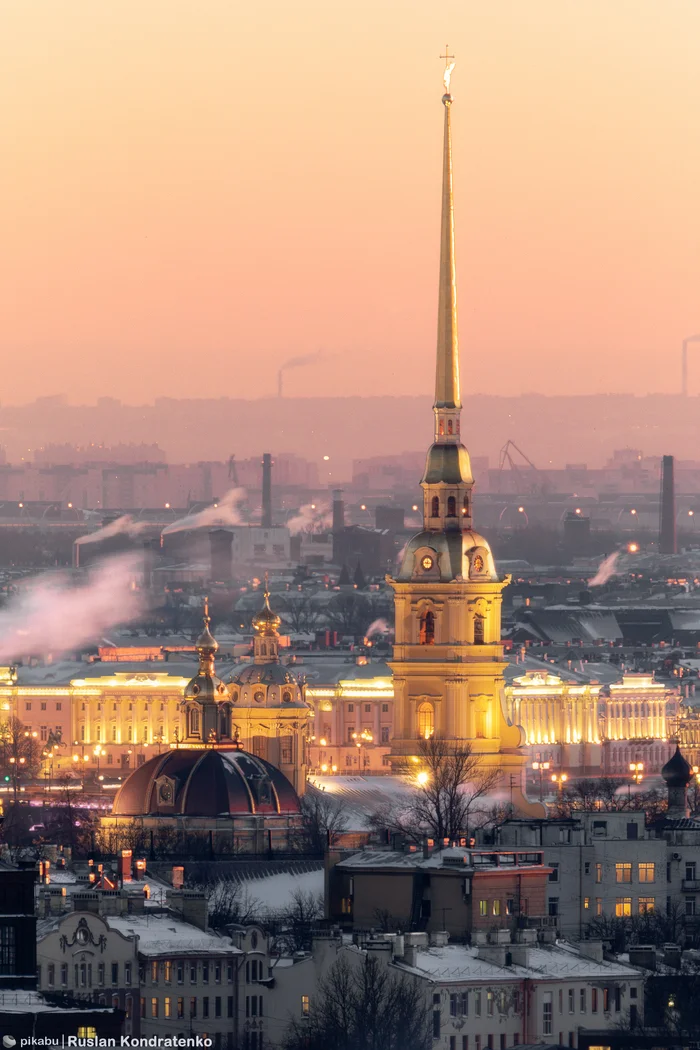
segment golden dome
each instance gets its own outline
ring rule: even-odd
[[[258,635],[276,635],[281,624],[281,617],[270,608],[269,598],[268,579],[266,573],[265,582],[264,600],[262,608],[252,617],[252,627]]]

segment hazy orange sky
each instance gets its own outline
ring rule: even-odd
[[[249,5],[240,0],[3,0],[0,10],[0,342],[4,361],[3,404],[66,391],[75,402],[109,394],[137,404],[161,396],[216,394],[255,397],[275,392],[277,367],[289,357],[324,350],[328,358],[286,375],[286,393],[420,393],[433,385],[442,117],[440,52],[447,41],[459,60],[453,77],[457,237],[463,382],[470,392],[670,391],[678,388],[681,339],[700,330],[700,0],[385,0],[275,0]],[[690,388],[700,392],[700,346]]]

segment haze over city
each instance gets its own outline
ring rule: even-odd
[[[284,373],[286,397],[425,393],[434,350],[438,240],[440,129],[433,90],[442,40],[457,56],[454,149],[462,363],[465,394],[672,392],[680,388],[680,341],[700,328],[699,69],[700,6],[693,0],[605,0],[426,4],[402,1],[246,5],[210,0],[202,7],[182,0],[58,5],[23,1],[3,4],[0,39],[3,173],[0,346],[9,365],[3,405],[63,392],[76,404],[109,394],[136,405],[164,396],[227,395],[252,399],[276,393],[278,368],[298,355],[319,354],[311,364]],[[700,363],[691,367],[690,392],[700,391]]]

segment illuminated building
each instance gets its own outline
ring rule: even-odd
[[[458,745],[468,743],[484,763],[502,769],[505,783],[513,786],[515,803],[525,810],[530,806],[519,793],[526,760],[522,730],[507,721],[502,701],[505,663],[501,638],[501,595],[510,578],[498,574],[488,542],[472,528],[472,475],[469,455],[460,436],[461,394],[460,390],[454,240],[451,121],[452,98],[447,74],[444,104],[444,141],[438,325],[434,411],[434,440],[428,452],[421,486],[423,490],[423,529],[407,543],[397,577],[388,579],[395,596],[395,644],[391,666],[394,672],[395,722],[391,758],[397,769],[410,757],[417,757],[418,741],[435,734]]]

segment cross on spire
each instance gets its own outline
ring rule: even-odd
[[[449,48],[446,44],[445,54],[438,57],[445,60],[445,66],[447,67],[450,61],[454,59],[455,56],[449,54]]]

